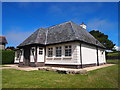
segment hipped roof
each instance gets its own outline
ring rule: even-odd
[[[41,28],[36,31],[31,35],[24,41],[18,46],[18,47],[34,44],[40,44],[44,45],[55,44],[65,42],[71,41],[75,41],[75,40],[91,44],[97,46],[104,48],[106,48],[96,39],[87,31],[78,25],[72,22],[73,21],[69,21],[67,22],[53,26],[46,28]]]

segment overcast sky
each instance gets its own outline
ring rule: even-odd
[[[109,39],[113,41],[118,47],[118,3],[116,2],[100,2],[96,3],[90,2],[68,2],[64,3],[60,2],[56,3],[52,2],[44,2],[46,3],[40,2],[35,2],[37,3],[31,2],[15,2],[17,3],[11,2],[3,2],[2,5],[2,34],[6,37],[8,41],[8,45],[6,46],[17,46],[23,41],[31,34],[39,28],[41,27],[45,28],[50,26],[62,23],[68,21],[72,21],[78,24],[81,24],[83,21],[87,26],[87,31],[96,30],[98,30],[104,33],[109,36]]]

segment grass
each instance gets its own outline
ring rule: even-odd
[[[114,64],[118,64],[118,60],[106,60],[107,63]]]
[[[0,66],[1,67],[9,67],[11,66],[1,65]]]
[[[106,55],[109,56],[116,56],[120,55],[120,52],[110,52]]]
[[[78,75],[80,74],[73,75],[63,74],[59,74],[55,72],[45,71],[24,71],[12,69],[4,69],[2,74],[3,74],[2,82],[3,88],[117,88],[118,86],[118,64],[115,65],[107,67],[92,71],[88,72],[88,75]]]

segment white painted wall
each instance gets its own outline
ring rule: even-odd
[[[19,49],[22,51],[22,54],[20,58],[20,62],[23,62],[24,56],[24,50],[23,49]]]
[[[79,45],[81,45],[77,42],[72,43],[74,42],[71,43],[61,44],[60,44],[48,46],[46,48],[46,60],[45,64],[67,64],[71,65],[80,64],[80,50],[78,49],[80,49]],[[64,53],[65,49],[65,46],[67,45],[71,45],[72,47],[72,56],[65,56],[65,51]],[[55,53],[56,50],[54,49],[58,46],[61,46],[62,48],[62,56],[60,57],[56,57],[56,51]],[[52,47],[53,49],[53,57],[48,57],[48,48],[49,48]]]
[[[38,45],[37,50],[37,62],[44,62],[45,52],[45,48],[43,47],[39,47]],[[39,48],[44,48],[41,50],[43,53],[44,54],[39,54]]]
[[[15,54],[14,63],[19,63],[19,58],[17,58],[17,53],[19,52],[15,51]]]
[[[96,48],[95,46],[91,46],[86,44],[81,44],[81,48],[82,56],[82,64],[92,64],[97,63],[97,56],[96,51],[97,53]]]
[[[105,53],[104,49],[98,48],[98,55],[99,63],[106,63]]]
[[[45,48],[43,48],[43,55],[39,55],[39,45],[37,48],[37,62],[44,62],[44,60],[45,60],[45,64],[59,64],[74,65],[81,65],[80,54],[80,43],[78,42],[73,42],[69,43],[63,44],[58,44],[54,45],[46,46],[46,57],[45,54]],[[96,63],[97,65],[97,51],[95,46],[92,46],[85,44],[82,43],[81,45],[82,59],[82,64],[91,64]],[[104,49],[98,48],[98,55],[99,63],[106,63],[105,54],[105,53]],[[65,56],[65,46],[67,45],[71,45],[72,47],[72,56]],[[62,56],[60,57],[56,57],[56,52],[55,48],[59,46],[63,47],[62,48]],[[49,48],[52,47],[53,49],[53,57],[48,57],[48,48]],[[32,52],[32,47],[30,50],[31,55],[30,53],[30,62],[34,62],[34,58]],[[24,51],[25,50],[21,49],[22,51],[22,55],[20,61],[21,62],[23,62],[23,59]],[[101,52],[103,51],[104,51],[102,55]],[[15,59],[16,61],[16,56]],[[33,48],[35,48],[34,46]],[[45,55],[45,59],[44,58]]]

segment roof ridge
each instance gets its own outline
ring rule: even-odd
[[[77,37],[76,32],[74,29],[72,24],[75,22],[70,21],[71,26],[74,33],[76,39],[78,39],[78,35]]]
[[[38,35],[40,31],[41,28],[40,28],[36,31],[38,32],[35,39],[35,42],[37,42]]]
[[[47,43],[47,39],[48,33],[48,29],[46,29],[46,33],[45,40],[45,46]]]
[[[72,22],[73,21],[69,21],[65,22],[55,25],[45,28],[46,29],[54,28],[56,26],[60,25],[64,25],[64,24]]]
[[[35,42],[37,42],[37,39],[41,30],[41,29],[45,29],[41,27],[42,28],[40,28],[37,30],[38,32],[36,36]]]

